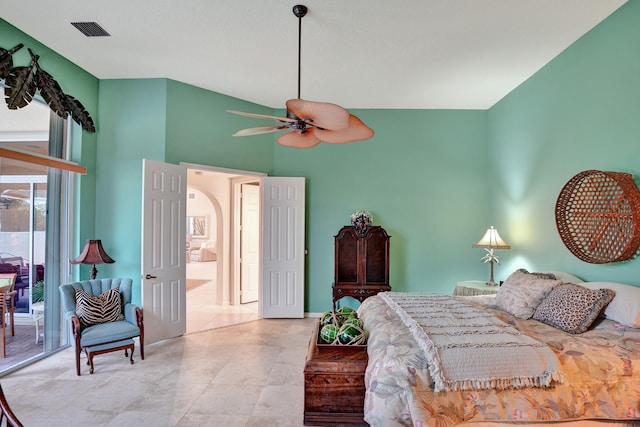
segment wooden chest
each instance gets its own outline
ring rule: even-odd
[[[364,397],[365,393],[364,376],[368,358],[365,346],[323,346],[319,348],[317,344],[318,328],[318,322],[309,344],[304,371],[304,425],[342,425],[367,426],[363,419]]]

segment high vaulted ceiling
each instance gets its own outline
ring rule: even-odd
[[[100,79],[142,78],[168,78],[274,108],[283,108],[285,100],[297,97],[298,20],[291,11],[295,4],[307,5],[309,12],[302,22],[302,73],[301,98],[336,103],[348,108],[485,109],[490,107],[622,5],[627,0],[407,0],[394,2],[387,0],[311,0],[304,2],[289,0],[122,0],[97,1],[77,0],[16,0],[3,3],[2,18],[46,45]],[[70,24],[77,21],[96,21],[111,37],[86,37]]]

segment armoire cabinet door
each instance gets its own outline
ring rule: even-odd
[[[342,297],[349,296],[361,301],[379,292],[392,290],[389,284],[389,249],[390,237],[381,226],[371,226],[361,233],[351,226],[344,226],[335,237],[335,274],[333,288],[333,301],[335,309],[335,302]]]
[[[353,227],[344,227],[335,238],[335,283],[354,284],[359,283],[358,270],[358,248],[359,240]]]
[[[363,264],[364,270],[362,283],[366,285],[385,285],[389,283],[389,237],[384,229],[379,227],[371,230],[362,240],[364,249]]]

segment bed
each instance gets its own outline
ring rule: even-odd
[[[505,423],[525,425],[550,424],[589,426],[615,425],[640,426],[640,288],[614,283],[590,283],[570,284],[551,275],[541,276],[520,270],[511,274],[496,296],[457,297],[429,294],[409,294],[386,292],[366,299],[359,308],[359,315],[369,333],[368,350],[369,361],[365,375],[365,419],[371,426],[487,426]],[[521,357],[517,349],[493,343],[483,350],[463,340],[500,341],[493,330],[499,325],[499,333],[525,340],[520,346],[543,352]],[[544,362],[534,368],[527,357],[544,357]],[[523,367],[532,371],[523,375],[509,371]],[[464,318],[453,329],[451,316]],[[468,319],[482,318],[480,326]],[[441,373],[451,369],[449,377]]]

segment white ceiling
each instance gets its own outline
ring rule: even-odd
[[[302,99],[333,102],[348,108],[487,109],[623,4],[627,0],[407,0],[394,2],[387,0],[117,0],[102,1],[71,0],[14,0],[2,5],[2,18],[101,79],[138,78],[169,78],[274,108],[283,108],[286,99],[297,97],[297,46],[298,20],[291,11],[295,4],[305,4],[310,10],[302,23]],[[110,33],[111,37],[85,37],[69,23],[75,21],[96,21]]]

